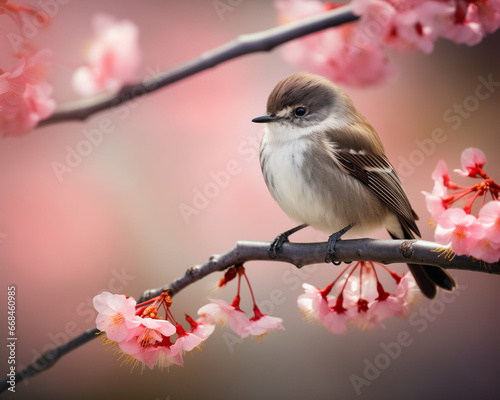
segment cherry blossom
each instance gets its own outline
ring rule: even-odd
[[[268,330],[275,329],[279,329],[284,330],[284,327],[282,325],[283,320],[280,318],[274,317],[261,313],[258,307],[255,304],[254,309],[254,317],[250,318],[250,323],[245,330],[251,335],[260,336],[266,334]]]
[[[79,68],[75,71],[72,81],[73,88],[82,96],[91,96],[104,91],[116,92],[134,77],[141,62],[141,53],[138,41],[139,31],[135,24],[127,20],[117,21],[107,14],[99,13],[94,17],[93,22],[95,37],[89,48],[86,65]]]
[[[364,86],[381,82],[394,75],[395,71],[389,62],[386,53],[387,48],[402,50],[418,50],[428,53],[433,51],[435,41],[441,36],[459,43],[476,44],[488,33],[495,31],[500,26],[500,1],[424,0],[407,0],[403,1],[381,0],[353,0],[350,5],[354,13],[360,17],[358,21],[345,24],[297,39],[284,46],[283,51],[285,59],[303,69],[323,75],[336,82],[354,86]],[[278,12],[278,19],[282,24],[328,11],[340,6],[329,2],[322,2],[318,0],[277,0],[273,3]]]
[[[95,296],[93,300],[94,307],[98,311],[98,315],[96,319],[96,327],[101,331],[105,331],[108,338],[114,341],[118,342],[126,340],[135,334],[135,328],[139,327],[141,323],[141,318],[137,317],[135,313],[136,301],[132,298],[128,298],[123,295],[114,295],[108,292],[104,292],[99,295]]]
[[[302,287],[305,289],[305,293],[299,296],[297,300],[298,307],[302,311],[310,318],[322,321],[329,312],[329,306],[327,297],[323,295],[323,291],[316,287],[306,283],[303,283]]]
[[[239,310],[239,305],[230,305],[223,300],[219,299],[208,299],[212,302],[202,307],[198,310],[198,315],[204,318],[211,323],[228,323],[232,330],[242,337],[248,336],[247,328],[250,324],[249,320],[243,311]]]
[[[321,321],[326,328],[333,334],[346,334],[349,328],[348,322],[349,324],[349,315],[347,314],[347,310],[333,307],[330,311]]]
[[[439,182],[436,181],[433,189],[431,193],[423,191],[422,192],[425,196],[427,210],[429,211],[433,220],[436,221],[439,217],[448,207],[444,199],[447,195],[447,188]]]
[[[26,133],[33,129],[38,123],[42,119],[50,115],[55,110],[55,101],[51,98],[52,90],[52,86],[45,80],[45,76],[47,67],[47,59],[50,55],[50,52],[43,50],[33,55],[28,54],[18,60],[12,71],[8,72],[0,71],[0,131],[3,136],[18,136]]]
[[[409,315],[417,290],[413,276],[409,273],[401,277],[384,266],[379,265],[390,274],[397,284],[395,294],[386,291],[379,280],[375,268],[376,263],[368,262],[358,262],[352,267],[350,273],[344,272],[332,283],[322,290],[307,284],[303,284],[306,293],[298,297],[299,308],[308,315],[319,322],[333,334],[345,334],[351,325],[361,330],[370,330],[380,324],[382,320],[394,317],[405,318]],[[330,294],[333,288],[338,292],[338,297]],[[358,270],[360,275],[353,275]],[[351,268],[348,266],[345,271]]]
[[[436,242],[445,245],[451,245],[454,252],[458,255],[468,254],[470,248],[473,248],[477,243],[479,234],[481,233],[482,227],[473,215],[467,214],[463,209],[453,208],[445,211],[439,218],[435,233],[435,238]]]
[[[478,221],[483,225],[485,234],[489,239],[490,244],[498,249],[500,246],[500,201],[496,200],[497,201],[491,201],[484,205],[479,212],[478,217]]]
[[[461,162],[463,170],[455,169],[454,171],[462,176],[467,177],[475,177],[482,176],[482,169],[486,162],[486,157],[484,153],[480,149],[474,148],[468,148],[462,152],[461,158]]]
[[[462,153],[461,158],[462,170],[457,169],[454,171],[463,177],[482,179],[479,183],[475,183],[469,187],[463,187],[451,181],[444,161],[440,161],[432,175],[435,183],[432,193],[423,192],[426,198],[426,204],[436,225],[435,238],[436,242],[446,245],[451,245],[451,249],[458,255],[468,255],[489,262],[497,262],[500,258],[500,240],[499,207],[500,187],[483,169],[486,163],[486,155],[478,148],[467,148]],[[477,217],[472,214],[474,202],[482,197],[482,206]],[[485,204],[487,194],[491,195],[493,200]]]
[[[492,263],[500,261],[500,201],[490,201],[480,210],[477,221],[483,228],[478,235],[478,241],[474,247],[470,248],[469,253],[472,256],[483,260],[489,263]]]
[[[365,86],[383,81],[394,75],[395,71],[389,62],[382,48],[364,42],[360,45],[362,35],[357,24],[352,23],[325,30],[291,42],[283,46],[283,54],[285,59],[301,68],[324,76],[335,82],[355,86]],[[280,20],[288,22],[320,13],[333,8],[331,4],[315,1],[281,0],[274,3],[280,14]]]
[[[186,320],[188,321],[192,328],[190,332],[195,335],[199,337],[203,340],[205,340],[213,333],[215,329],[215,324],[211,323],[205,318],[201,317],[194,321],[190,316],[186,315]]]

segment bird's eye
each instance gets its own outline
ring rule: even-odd
[[[304,107],[298,107],[294,109],[294,114],[299,117],[303,116],[307,113],[307,109]]]

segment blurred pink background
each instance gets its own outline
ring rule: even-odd
[[[104,289],[137,297],[146,289],[159,287],[182,275],[187,267],[204,262],[211,254],[227,251],[238,239],[269,240],[294,225],[273,201],[262,179],[256,146],[262,127],[249,121],[264,112],[267,96],[278,80],[296,71],[276,51],[249,55],[204,72],[114,110],[100,113],[83,122],[62,123],[40,128],[23,137],[0,139],[1,319],[6,318],[7,285],[17,285],[17,364],[22,367],[57,343],[94,326],[95,315],[90,300]],[[300,272],[288,264],[256,262],[247,264],[248,274],[266,313],[284,318],[285,331],[267,335],[263,345],[251,338],[236,342],[228,328],[218,327],[203,349],[185,357],[185,367],[132,373],[96,340],[62,358],[53,368],[16,386],[15,399],[86,399],[91,398],[162,399],[349,398],[385,399],[460,398],[494,398],[497,393],[500,322],[498,312],[500,276],[452,270],[460,288],[455,295],[419,303],[431,317],[392,321],[370,333],[351,330],[346,336],[333,336],[324,329],[307,324],[296,306],[301,281],[324,286],[335,277],[339,269],[330,265],[311,266]],[[500,83],[499,32],[473,48],[439,40],[433,53],[390,53],[400,74],[388,84],[362,89],[346,88],[359,108],[378,130],[390,159],[403,175],[404,185],[420,219],[424,239],[433,240],[422,190],[432,190],[431,173],[439,159],[445,159],[451,169],[460,167],[461,150],[472,146],[481,148],[489,159],[485,170],[498,181],[500,177],[498,126],[500,99],[498,87],[456,128],[442,116],[449,109],[473,95],[481,76]],[[144,60],[136,79],[176,65],[241,35],[275,26],[276,14],[270,1],[245,1],[219,17],[212,1],[168,2],[100,2],[92,0],[59,5],[51,23],[31,40],[36,47],[53,49],[58,61],[50,77],[58,103],[78,98],[70,86],[71,72],[80,64],[91,33],[90,19],[99,10],[138,24]],[[114,129],[60,182],[52,168],[52,162],[64,163],[68,146],[74,150],[84,138],[83,130],[95,129],[103,118],[111,119]],[[236,285],[214,294],[219,273],[192,285],[174,298],[173,312],[181,319],[184,311],[192,315],[212,296],[233,299]],[[412,342],[357,394],[351,380],[354,374],[366,380],[365,367],[384,352],[382,345],[396,341],[401,332],[408,332]],[[194,196],[230,164],[240,167],[225,185],[186,221],[179,208],[183,204],[193,207]],[[443,129],[447,139],[421,158],[418,144],[431,137],[434,129]],[[2,21],[1,68],[9,68],[11,46],[5,36],[13,26]],[[311,229],[292,237],[297,241],[324,241],[327,237]],[[1,346],[0,371],[7,370],[5,345]],[[277,289],[282,293],[280,304],[270,301]],[[250,298],[244,290],[243,308],[250,309]],[[371,236],[388,238],[382,231]],[[393,267],[403,273],[404,265]]]

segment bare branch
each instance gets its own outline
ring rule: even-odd
[[[337,261],[372,261],[386,264],[397,263],[405,263],[435,265],[447,269],[456,269],[490,273],[500,275],[500,263],[490,264],[465,256],[450,255],[436,243],[418,240],[391,240],[356,239],[352,240],[342,240],[336,243]],[[143,302],[167,291],[173,296],[189,285],[216,271],[222,271],[232,266],[251,261],[274,261],[290,263],[300,268],[305,265],[323,263],[327,246],[327,242],[317,243],[285,243],[280,250],[274,260],[268,257],[269,242],[243,241],[238,241],[232,249],[220,255],[213,255],[208,261],[201,265],[194,266],[188,269],[185,274],[168,285],[155,289],[146,290],[138,302]],[[95,338],[98,332],[97,328],[92,328],[77,337],[50,351],[45,353],[31,365],[16,374],[16,383],[38,374],[53,366],[61,357]],[[8,379],[0,381],[0,393],[8,389]]]
[[[106,94],[86,99],[79,100],[60,105],[51,116],[39,122],[38,127],[58,122],[74,120],[84,120],[93,114],[111,108],[135,98],[139,97],[227,61],[251,53],[271,50],[277,46],[297,38],[331,27],[354,21],[359,18],[351,12],[349,5],[289,24],[250,34],[240,35],[235,39],[221,46],[206,52],[194,59],[171,69],[159,73],[140,83],[125,86],[117,94]]]

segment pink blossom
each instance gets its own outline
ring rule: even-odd
[[[191,333],[199,337],[203,340],[205,340],[213,333],[215,329],[215,325],[213,323],[209,323],[209,322],[206,318],[202,317],[199,317],[195,322],[195,326],[192,327]]]
[[[177,355],[178,348],[171,348],[169,336],[173,335],[176,331],[176,327],[172,325],[169,321],[159,319],[147,318],[140,318],[140,326],[134,329],[133,336],[129,337],[125,340],[118,342],[118,345],[123,352],[130,355],[145,364],[152,369],[157,361],[161,351],[164,351],[163,358],[166,355]]]
[[[298,307],[302,311],[309,317],[317,320],[321,322],[329,312],[329,306],[327,298],[324,297],[320,289],[304,282],[302,286],[305,290],[305,294],[300,295],[297,300]]]
[[[344,334],[348,331],[349,327],[348,323],[349,321],[349,317],[345,310],[344,311],[332,309],[330,311],[322,320],[323,325],[333,334]]]
[[[88,52],[87,65],[81,67],[74,72],[72,83],[73,87],[81,96],[91,96],[104,91],[114,92],[118,90],[133,78],[141,62],[141,54],[138,41],[139,31],[135,24],[127,20],[117,22],[114,18],[106,14],[100,13],[93,18],[95,37]]]
[[[188,331],[187,332],[183,329],[181,325],[177,324],[176,329],[178,336],[176,340],[174,345],[184,351],[192,351],[194,348],[199,346],[204,339],[196,335],[192,332]]]
[[[305,313],[308,317],[316,320],[321,323],[331,332],[335,334],[342,334],[347,332],[348,328],[348,317],[337,298],[331,295],[325,297],[322,292],[324,291],[304,282],[303,287],[306,293],[299,296],[297,302],[300,310]]]
[[[486,162],[486,157],[484,153],[480,149],[476,148],[466,148],[462,153],[461,158],[462,170],[457,169],[454,171],[465,177],[474,177],[481,176],[482,169]]]
[[[441,35],[457,43],[464,43],[470,45],[474,45],[480,42],[483,36],[487,33],[495,32],[500,25],[500,2],[496,0],[490,1],[454,1],[454,7],[451,7],[449,18],[443,21],[443,26],[441,30]]]
[[[17,105],[21,102],[25,91],[28,80],[25,73],[26,62],[26,58],[21,58],[17,63],[11,72],[3,72],[0,76],[0,109],[4,112],[12,112]]]
[[[131,338],[130,340],[119,342],[118,345],[123,352],[127,354],[146,365],[152,370],[156,364],[160,367],[168,367],[173,364],[183,366],[183,362],[181,348],[181,341],[177,346],[171,343],[170,338],[165,336],[161,336],[161,340],[148,346],[145,346],[135,338]]]
[[[150,346],[161,343],[163,340],[163,336],[168,337],[176,333],[176,328],[173,324],[166,320],[150,318],[141,318],[141,324],[136,328],[134,333],[134,337],[139,344],[144,348],[150,347]]]
[[[422,190],[422,194],[424,194],[426,202],[426,206],[431,215],[431,216],[434,221],[438,219],[441,214],[448,208],[443,198],[447,195],[447,188],[440,183],[436,181],[433,190],[431,194]]]
[[[500,200],[492,201],[485,204],[480,210],[478,216],[478,221],[483,225],[484,229],[485,235],[492,246],[500,249]]]
[[[347,276],[337,284],[337,289],[342,284],[343,306],[346,310],[347,321],[355,325],[359,330],[371,330],[374,326],[371,316],[370,309],[370,305],[374,302],[378,295],[377,290],[377,279],[373,267],[369,264],[365,267],[365,263],[361,263],[360,276]],[[346,284],[344,287],[345,279],[348,279]]]
[[[289,62],[309,71],[323,75],[333,81],[354,86],[365,86],[383,81],[394,75],[394,71],[381,47],[364,41],[363,34],[357,24],[343,24],[342,26],[325,30],[291,42],[283,46],[283,55]],[[281,0],[274,3],[280,14],[280,19],[288,22],[320,13],[332,8],[332,6],[318,1]]]
[[[433,50],[434,43],[439,33],[439,21],[449,12],[450,7],[443,2],[418,0],[397,2],[381,0],[353,0],[352,4],[354,13],[361,16],[360,28],[372,33],[371,38],[372,43],[382,43],[398,50],[414,49],[429,53]]]
[[[171,365],[176,365],[183,366],[183,362],[182,353],[179,345],[174,344],[171,347],[161,346],[158,347],[159,352],[158,353],[158,357],[156,363],[160,368],[167,367]]]
[[[449,198],[448,193],[448,188],[454,189],[458,187],[453,181],[452,183],[445,161],[440,160],[432,174],[432,178],[434,181],[434,186],[432,192],[430,193],[423,191],[426,201],[426,206],[431,215],[433,220],[436,220],[448,207],[446,200]]]
[[[391,47],[398,49],[418,49],[427,53],[433,50],[435,40],[439,37],[444,37],[459,43],[465,43],[471,45],[477,44],[485,34],[495,31],[500,26],[500,2],[497,0],[485,2],[481,1],[463,1],[451,0],[435,1],[420,0],[406,1],[372,0],[353,0],[352,5],[354,13],[361,16],[360,25],[366,24],[367,27],[371,27],[370,31],[375,33],[372,42],[381,41]]]
[[[95,296],[93,300],[94,307],[98,311],[98,315],[96,319],[96,325],[99,330],[105,332],[108,338],[114,341],[119,342],[127,340],[135,334],[135,330],[141,323],[141,319],[135,315],[135,311],[136,301],[132,298],[128,298],[123,295],[114,295],[108,292],[104,292],[99,295]]]
[[[242,337],[248,336],[247,329],[250,323],[244,312],[232,305],[231,305],[220,299],[209,299],[212,303],[202,307],[198,310],[198,314],[211,324],[216,323],[228,323],[232,330]]]
[[[451,208],[442,213],[437,222],[438,222],[435,233],[435,238],[436,242],[445,245],[451,244],[453,251],[458,255],[469,254],[469,249],[474,247],[477,243],[480,232],[482,228],[481,224],[479,224],[474,216],[466,214],[464,210],[456,208]]]
[[[34,128],[40,120],[50,115],[55,108],[55,103],[50,97],[53,87],[44,80],[48,51],[43,50],[30,57],[24,57],[19,60],[11,72],[4,72],[0,74],[0,135],[7,136],[11,135],[18,136],[28,132]]]
[[[284,330],[284,327],[282,325],[283,320],[280,318],[274,317],[261,313],[257,306],[255,306],[254,309],[255,316],[250,319],[250,323],[245,330],[251,335],[260,336],[266,334],[268,330],[275,329],[279,329]]]
[[[441,2],[417,0],[410,2],[397,2],[378,0],[353,0],[353,11],[362,18],[360,24],[366,28],[360,28],[377,34],[372,35],[372,42],[381,42],[397,50],[414,49],[429,53],[433,50],[434,43],[439,33],[438,22],[450,9],[447,5]]]
[[[500,259],[500,201],[490,201],[479,211],[478,222],[483,228],[477,236],[478,241],[475,246],[470,249],[470,255],[474,257],[490,263],[498,262]]]
[[[480,259],[488,263],[494,263],[500,261],[500,247],[494,246],[492,244],[487,237],[484,233],[476,239],[478,239],[475,245],[469,249],[469,255],[478,259]]]
[[[419,292],[414,276],[410,273],[406,273],[401,279],[397,286],[396,291],[394,296],[399,299],[401,299],[403,303],[403,307],[400,312],[396,315],[399,318],[405,318],[412,313],[411,307],[415,302],[417,298]]]
[[[403,300],[391,294],[387,294],[387,297],[374,302],[369,309],[369,319],[372,324],[382,325],[380,321],[394,317],[401,313],[403,308]]]
[[[137,340],[135,336],[129,340],[118,342],[118,346],[122,352],[129,355],[148,366],[151,370],[154,366],[158,359],[161,350],[160,346],[153,346],[143,347]]]
[[[391,294],[386,292],[384,296],[379,296],[370,306],[369,311],[371,322],[378,325],[380,324],[382,320],[388,319],[393,317],[404,318],[411,314],[411,306],[413,305],[417,291],[416,283],[412,274],[407,272],[401,279],[398,284],[395,294]]]
[[[447,165],[444,160],[439,160],[437,165],[431,176],[435,183],[439,183],[446,188],[455,189],[459,186],[453,182],[452,182],[449,174]]]

